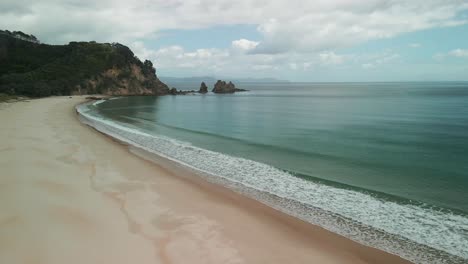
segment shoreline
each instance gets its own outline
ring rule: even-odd
[[[141,263],[308,263],[312,262],[325,263],[411,263],[397,256],[358,243],[278,211],[259,202],[221,186],[206,181],[181,166],[176,166],[162,157],[156,161],[152,157],[150,162],[134,154],[135,150],[80,122],[73,106],[84,101],[84,96],[72,98],[56,97],[34,100],[24,105],[13,105],[0,111],[0,116],[9,126],[2,132],[2,138],[13,138],[0,144],[1,165],[10,176],[2,178],[0,187],[12,186],[2,194],[11,199],[1,199],[3,211],[0,215],[0,233],[0,245],[10,242],[3,252],[0,246],[0,259],[6,263],[18,263],[20,259],[28,257],[16,253],[26,250],[46,263],[78,262],[99,263],[131,263],[137,260]],[[18,190],[25,189],[31,191],[44,199],[37,210],[26,210],[31,204],[13,202],[28,200],[33,203],[35,196]],[[41,238],[31,238],[31,232],[50,242],[41,244]],[[49,210],[61,203],[59,210]],[[83,256],[79,261],[71,256]],[[55,252],[56,247],[62,248],[62,252]],[[34,216],[39,216],[39,221],[33,221]],[[35,138],[32,143],[26,138]]]

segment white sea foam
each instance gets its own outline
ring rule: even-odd
[[[98,100],[96,101],[91,105],[96,106],[104,102],[106,102],[106,100]]]
[[[102,132],[152,153],[160,155],[183,164],[201,172],[211,181],[224,185],[292,215],[364,244],[390,252],[417,263],[466,263],[468,259],[468,218],[462,215],[433,209],[415,204],[403,204],[378,198],[366,193],[333,187],[304,180],[266,164],[227,155],[195,147],[188,143],[161,136],[151,135],[92,114],[85,104],[77,107],[83,121]]]
[[[107,101],[114,100],[116,100],[124,98],[125,97],[110,97],[110,98],[103,100],[105,99],[98,100],[91,105],[96,106],[103,103]]]

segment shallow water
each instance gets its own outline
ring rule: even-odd
[[[346,84],[243,84],[250,92],[227,95],[199,95],[121,98],[91,106],[84,110],[89,121],[107,132],[121,137],[130,142],[180,162],[211,175],[210,180],[220,182],[289,213],[365,244],[372,245],[420,263],[464,263],[468,257],[468,83],[353,83]]]

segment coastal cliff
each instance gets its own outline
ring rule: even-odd
[[[72,42],[66,45],[55,45],[41,44],[36,37],[20,32],[0,31],[0,93],[11,95],[24,95],[34,97],[41,97],[53,95],[72,95],[93,94],[116,95],[163,95],[169,93],[169,87],[158,79],[153,63],[148,60],[141,62],[128,47],[118,43]]]

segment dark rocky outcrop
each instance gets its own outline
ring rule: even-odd
[[[250,90],[237,88],[234,90],[237,92],[241,92],[248,91]]]
[[[178,91],[177,90],[177,89],[173,87],[173,88],[170,89],[169,94],[174,95],[176,95]]]
[[[200,86],[199,93],[203,93],[203,94],[208,92],[208,88],[206,84],[204,83],[206,82],[202,82]]]
[[[231,82],[227,83],[224,81],[218,80],[214,86],[212,92],[217,93],[234,93],[236,88],[235,89],[235,85]]]
[[[187,90],[189,91],[177,90],[176,88],[172,88],[169,90],[169,94],[172,95],[183,95],[190,94],[194,94],[198,91],[192,90]]]
[[[0,31],[0,93],[11,95],[24,95],[34,97],[41,97],[53,95],[70,95],[93,94],[116,95],[163,95],[169,93],[169,87],[157,78],[155,69],[151,61],[147,60],[143,62],[138,59],[129,48],[118,43],[72,42],[66,45],[52,45],[42,44],[33,36],[20,32]]]
[[[214,86],[212,92],[217,93],[231,93],[243,91],[247,91],[248,90],[236,88],[234,84],[230,81],[231,82],[227,83],[224,81],[218,80]]]

